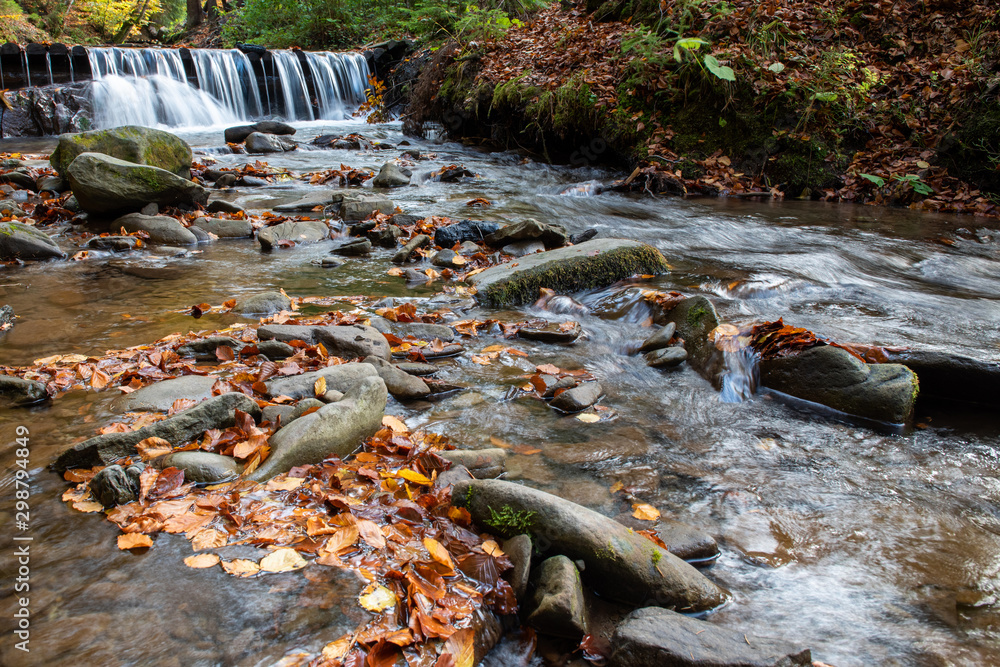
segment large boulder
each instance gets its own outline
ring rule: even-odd
[[[373,180],[372,185],[377,188],[391,188],[407,186],[410,182],[410,174],[394,162],[387,162],[381,168],[379,172]]]
[[[123,457],[136,454],[135,446],[143,440],[153,437],[163,438],[172,445],[176,446],[199,437],[208,429],[224,429],[236,425],[236,410],[246,412],[259,422],[261,418],[261,411],[255,400],[241,393],[234,392],[216,396],[168,418],[137,430],[125,433],[111,433],[94,437],[78,444],[60,454],[53,466],[58,472],[70,468],[107,465]]]
[[[778,667],[809,666],[813,664],[810,650],[795,647],[785,642],[729,629],[662,608],[650,607],[633,611],[617,627],[611,640],[612,652],[609,667],[659,667],[665,665],[684,667]]]
[[[364,359],[364,363],[372,365],[385,383],[389,392],[394,398],[402,400],[410,400],[423,399],[430,395],[431,391],[424,381],[401,370],[383,358],[376,356],[369,356]]]
[[[709,580],[692,566],[610,518],[559,497],[521,485],[499,480],[469,480],[455,483],[452,493],[453,504],[467,508],[477,523],[504,537],[520,533],[529,533],[538,551],[544,555],[562,554],[575,561],[581,560],[585,563],[584,576],[599,594],[629,604],[668,606],[686,612],[708,611],[724,603],[728,597],[727,592]]]
[[[260,315],[270,315],[278,313],[284,310],[290,310],[292,305],[291,299],[281,291],[267,291],[240,298],[233,308],[233,312],[245,316]]]
[[[378,376],[360,379],[339,401],[325,405],[317,411],[294,420],[271,436],[269,442],[272,450],[270,456],[248,477],[258,481],[263,481],[297,466],[317,463],[331,456],[345,457],[355,451],[362,443],[364,439],[374,434],[381,426],[388,394],[384,383]]]
[[[983,361],[951,353],[917,350],[888,350],[887,355],[889,363],[903,364],[915,372],[919,379],[921,395],[950,400],[958,400],[992,406],[1000,405],[1000,363],[993,361]]]
[[[672,310],[665,314],[664,324],[668,327],[673,323],[675,330],[675,335],[684,340],[684,345],[689,363],[705,377],[718,386],[721,382],[716,378],[722,369],[722,356],[710,334],[720,323],[717,313],[712,302],[702,295],[681,300]],[[677,352],[659,352],[646,359],[656,368],[680,364],[684,359],[680,358]]]
[[[355,193],[347,193],[340,197],[334,195],[333,202],[337,203],[339,198],[340,208],[340,217],[347,222],[355,222],[363,220],[375,213],[392,214],[395,209],[395,204],[390,200],[380,195],[363,195]]]
[[[0,222],[0,260],[64,258],[66,255],[52,239],[45,233],[31,226],[18,222]]]
[[[264,133],[274,135],[287,136],[294,135],[297,129],[286,123],[278,121],[261,121],[254,124],[230,127],[225,130],[224,135],[226,143],[243,143],[253,132]]]
[[[808,401],[821,404],[847,414],[890,424],[906,423],[911,417],[919,389],[917,376],[911,369],[899,364],[868,365],[847,351],[839,347],[823,345],[805,350],[793,356],[762,360],[760,364],[760,382],[762,386]]]
[[[654,530],[663,543],[667,545],[668,551],[682,559],[693,564],[706,565],[715,561],[721,554],[716,540],[710,535],[699,529],[684,523],[662,516],[654,522],[638,519],[631,514],[623,513],[615,517],[616,521],[634,530]]]
[[[286,396],[296,400],[315,396],[316,383],[322,376],[327,391],[333,390],[345,393],[365,378],[375,378],[379,377],[373,365],[352,363],[332,366],[294,376],[277,377],[265,383],[268,393],[271,397]]]
[[[462,243],[467,241],[476,242],[484,242],[487,236],[497,231],[500,227],[499,223],[474,220],[462,220],[460,222],[437,229],[434,240],[435,244],[443,248],[451,248],[457,243]]]
[[[289,221],[261,229],[258,233],[258,240],[263,250],[271,250],[282,241],[292,241],[296,243],[314,243],[329,238],[330,230],[326,223],[321,221]]]
[[[207,202],[209,192],[203,187],[163,169],[156,167],[139,165],[98,153],[82,153],[69,166],[67,172],[72,190],[80,206],[87,212],[99,214],[120,214],[138,211],[150,203],[166,206],[202,204]]]
[[[191,147],[179,137],[164,131],[138,126],[123,126],[116,128],[61,135],[57,146],[50,157],[50,164],[61,176],[66,177],[70,165],[81,153],[99,153],[135,164],[158,167],[187,180],[191,177],[192,152]]]
[[[246,152],[253,154],[278,153],[295,150],[297,146],[294,141],[278,135],[257,132],[253,132],[245,140]]]
[[[384,335],[372,327],[356,324],[348,326],[274,325],[261,326],[257,332],[259,340],[278,340],[284,342],[299,340],[314,344],[322,343],[330,355],[347,359],[362,358],[374,356],[387,360],[391,358],[391,349]]]
[[[481,304],[496,307],[520,305],[538,300],[540,289],[544,287],[563,293],[604,287],[637,274],[655,274],[665,272],[669,268],[663,256],[656,248],[636,241],[621,239],[596,239],[581,244],[522,257],[517,261],[493,267],[469,277],[467,281],[477,288],[476,298]]]
[[[209,218],[203,217],[195,220],[193,225],[197,226],[206,231],[211,233],[220,238],[247,238],[253,236],[253,226],[249,219],[245,218],[241,219]]]
[[[140,213],[130,213],[118,218],[112,223],[111,228],[117,230],[124,228],[127,233],[142,232],[148,233],[148,243],[155,244],[177,246],[194,245],[198,243],[198,238],[191,230],[184,226],[174,218],[168,216],[152,215],[144,215]]]
[[[110,406],[111,411],[118,414],[141,411],[154,411],[167,412],[177,399],[189,399],[199,402],[209,399],[212,394],[212,388],[218,379],[211,376],[188,375],[157,382],[130,393],[121,395],[113,400]]]

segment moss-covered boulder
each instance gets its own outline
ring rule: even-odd
[[[561,293],[605,287],[635,274],[656,274],[665,272],[669,268],[663,256],[656,248],[636,241],[623,239],[595,239],[581,244],[522,257],[516,261],[491,268],[470,277],[466,280],[477,288],[477,300],[484,305],[497,307],[522,305],[538,299],[540,288],[549,288]]]
[[[121,214],[138,211],[150,203],[166,206],[205,204],[210,193],[205,188],[164,169],[152,166],[140,165],[99,153],[88,152],[78,155],[69,166],[67,172],[72,190],[80,206],[87,212],[97,214]]]
[[[65,258],[65,254],[53,240],[45,233],[35,228],[19,222],[12,221],[0,223],[0,260]]]
[[[842,348],[831,346],[820,346],[808,349],[793,356],[763,360],[760,365],[760,377],[761,385],[807,401],[821,404],[847,414],[892,424],[906,423],[911,418],[919,387],[917,377],[912,370],[900,364],[868,365]]]
[[[714,384],[720,384],[715,376],[722,370],[721,353],[716,349],[711,333],[720,323],[717,313],[712,302],[703,296],[694,296],[682,301],[664,315],[661,323],[669,326],[672,322],[675,326],[675,335],[683,340],[689,364]],[[656,355],[658,359],[663,357]]]
[[[70,164],[82,153],[100,153],[132,163],[157,167],[189,180],[192,160],[192,148],[181,138],[164,131],[138,126],[123,126],[111,129],[61,135],[57,147],[50,157],[50,164],[61,176],[66,177]]]

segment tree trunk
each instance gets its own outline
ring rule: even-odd
[[[186,0],[187,12],[186,28],[190,29],[199,25],[204,21],[204,11],[200,0]]]

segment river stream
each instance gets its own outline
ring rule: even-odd
[[[706,574],[734,592],[734,599],[711,620],[740,631],[779,637],[813,648],[813,658],[834,665],[979,665],[1000,662],[1000,425],[997,416],[953,406],[924,406],[912,432],[896,436],[795,408],[761,394],[745,402],[724,402],[710,384],[689,368],[669,373],[650,368],[630,350],[651,332],[637,286],[620,285],[575,297],[593,310],[589,316],[562,316],[530,308],[511,314],[472,308],[468,317],[577,319],[588,335],[570,348],[516,339],[507,342],[530,357],[502,356],[487,367],[473,364],[467,354],[443,362],[442,378],[470,385],[470,389],[440,401],[404,406],[390,399],[389,411],[414,426],[447,435],[460,448],[522,443],[542,451],[508,458],[509,476],[611,515],[630,508],[609,489],[621,481],[635,497],[718,538],[723,556]],[[708,295],[724,319],[739,325],[780,318],[839,341],[911,346],[1000,360],[1000,231],[978,219],[837,204],[639,197],[619,194],[560,194],[572,186],[618,176],[597,167],[553,167],[511,153],[405,138],[430,158],[415,162],[413,185],[388,194],[407,213],[514,222],[527,217],[651,243],[662,251],[673,270],[641,287]],[[168,665],[269,665],[290,651],[317,650],[350,629],[364,615],[335,570],[310,582],[293,573],[242,580],[182,564],[191,549],[183,536],[161,535],[145,554],[118,551],[115,527],[96,514],[76,513],[59,500],[67,484],[45,468],[60,451],[114,419],[107,406],[117,392],[73,392],[46,406],[0,412],[0,442],[12,443],[18,424],[31,431],[32,653],[21,655],[5,633],[0,663],[13,665],[146,664]],[[235,240],[203,246],[195,252],[163,248],[114,257],[92,251],[89,260],[5,267],[0,275],[0,302],[10,304],[21,319],[0,340],[0,364],[25,364],[50,354],[92,354],[149,342],[175,331],[217,329],[245,319],[223,313],[192,319],[183,309],[279,287],[296,296],[365,295],[430,298],[442,283],[407,289],[402,278],[388,276],[389,250],[332,270],[310,263],[329,253],[332,241],[262,254],[255,240]],[[533,398],[505,398],[524,373],[543,363],[588,370],[602,382],[611,416],[594,425],[557,413]],[[376,170],[400,151],[300,150],[263,160],[302,173],[346,165]],[[225,195],[248,209],[264,209],[299,198],[314,186],[293,180]],[[375,127],[348,121],[298,124],[297,140],[352,131],[395,144],[404,140],[397,123]],[[5,446],[0,454],[1,553],[12,554],[14,448]],[[225,153],[221,128],[178,133],[219,166],[242,165],[249,157]],[[482,178],[449,184],[427,180],[428,173],[446,164],[463,164]],[[498,342],[483,336],[462,342],[471,353]],[[142,278],[107,264],[113,260],[147,268]],[[13,609],[13,591],[6,585],[0,594],[4,609]],[[14,579],[11,557],[0,563],[5,582]],[[465,205],[479,196],[494,204],[479,211]]]

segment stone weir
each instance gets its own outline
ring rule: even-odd
[[[405,43],[387,43],[364,52],[307,52],[299,50],[269,50],[249,44],[236,49],[216,49],[100,47],[8,43],[0,46],[0,89],[42,88],[89,82],[94,111],[94,124],[99,127],[133,124],[182,127],[214,125],[277,116],[290,120],[340,120],[364,100],[369,74],[377,70],[382,61]]]

